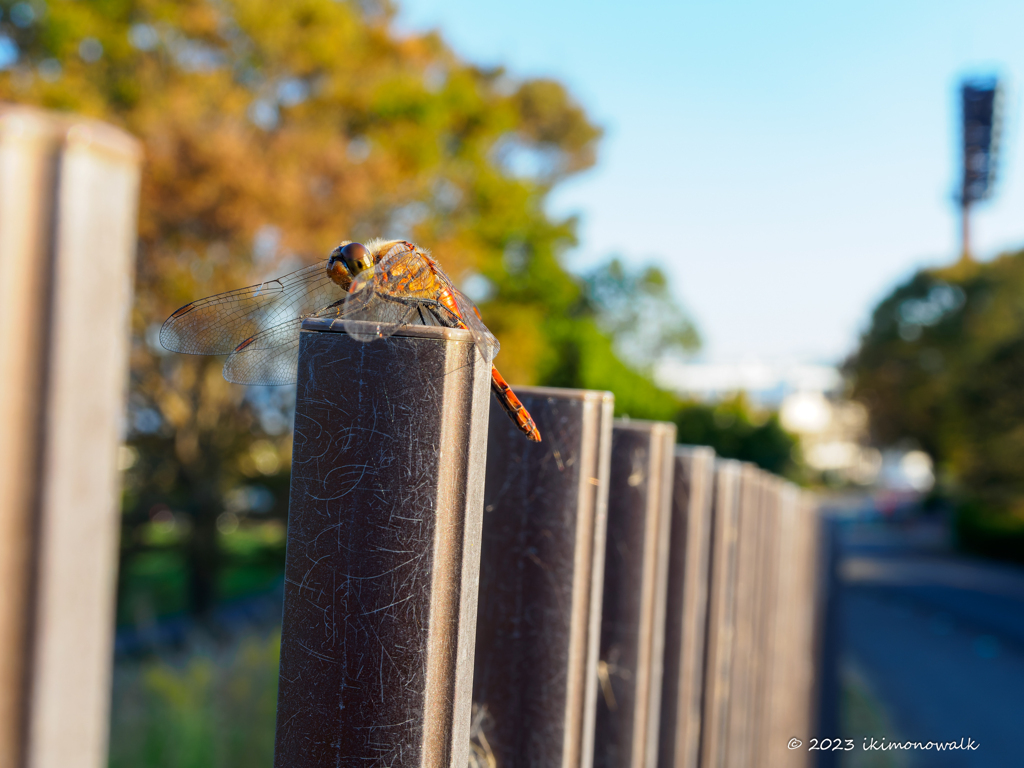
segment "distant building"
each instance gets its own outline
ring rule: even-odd
[[[675,360],[665,360],[655,369],[655,379],[659,386],[684,396],[703,401],[715,401],[743,391],[754,406],[778,409],[786,397],[794,392],[809,391],[824,393],[839,392],[843,380],[835,366],[812,364],[783,364],[756,362],[728,363],[694,363]]]
[[[843,398],[843,378],[835,366],[809,364],[733,363],[688,363],[674,360],[661,363],[655,371],[656,382],[663,388],[702,402],[714,402],[742,392],[756,408],[778,410],[782,426],[799,437],[803,460],[811,469],[832,475],[840,481],[904,490],[926,491],[932,483],[930,459],[920,451],[881,451],[868,445],[868,415],[864,406]]]

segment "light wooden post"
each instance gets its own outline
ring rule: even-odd
[[[106,759],[119,503],[117,453],[122,434],[134,258],[140,154],[139,144],[120,130],[96,122],[0,104],[0,426],[0,641],[0,768],[99,768]]]

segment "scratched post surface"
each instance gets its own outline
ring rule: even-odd
[[[698,768],[705,637],[710,558],[711,509],[714,477],[714,450],[702,447],[677,447],[675,454],[666,625],[665,655],[658,768]]]
[[[667,423],[617,420],[613,429],[606,554],[600,647],[599,678],[593,764],[602,768],[652,768],[656,765],[667,581],[675,426]]]
[[[474,723],[473,748],[476,765],[512,768],[539,766],[574,768],[583,765],[583,745],[593,739],[594,698],[597,678],[597,640],[603,570],[613,399],[607,392],[542,388],[517,388],[517,393],[535,420],[544,439],[540,444],[529,443],[496,403],[492,403],[488,444],[480,599],[474,681]]]
[[[362,343],[329,328],[329,322],[306,321],[301,340],[290,505],[275,765],[279,768],[310,768],[329,765],[462,767],[467,764],[489,393],[489,367],[475,349],[468,331],[415,327],[386,340]]]

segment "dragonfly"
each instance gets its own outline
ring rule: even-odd
[[[227,355],[222,374],[229,382],[251,385],[282,385],[296,382],[301,321],[310,318],[334,318],[340,320],[349,336],[365,342],[390,336],[403,326],[419,324],[468,329],[485,361],[491,362],[500,345],[484,324],[477,306],[457,288],[429,252],[405,240],[371,240],[364,244],[344,240],[326,260],[274,279],[194,301],[173,312],[160,329],[160,343],[169,351],[203,355]],[[521,432],[531,441],[540,442],[542,438],[535,422],[500,372],[491,364],[491,387],[496,399]]]

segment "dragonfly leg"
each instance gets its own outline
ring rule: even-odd
[[[437,324],[443,327],[454,328],[466,328],[465,324],[446,307],[439,301],[428,299],[418,299],[414,300],[418,306],[421,319],[426,326],[428,324],[423,315],[424,310],[428,313],[436,320]]]
[[[417,312],[423,325],[432,325],[424,313],[428,314],[435,320],[437,325],[449,328],[466,328],[465,324],[443,304],[437,300],[422,298],[410,298],[385,294],[378,297],[381,299],[412,308]]]

